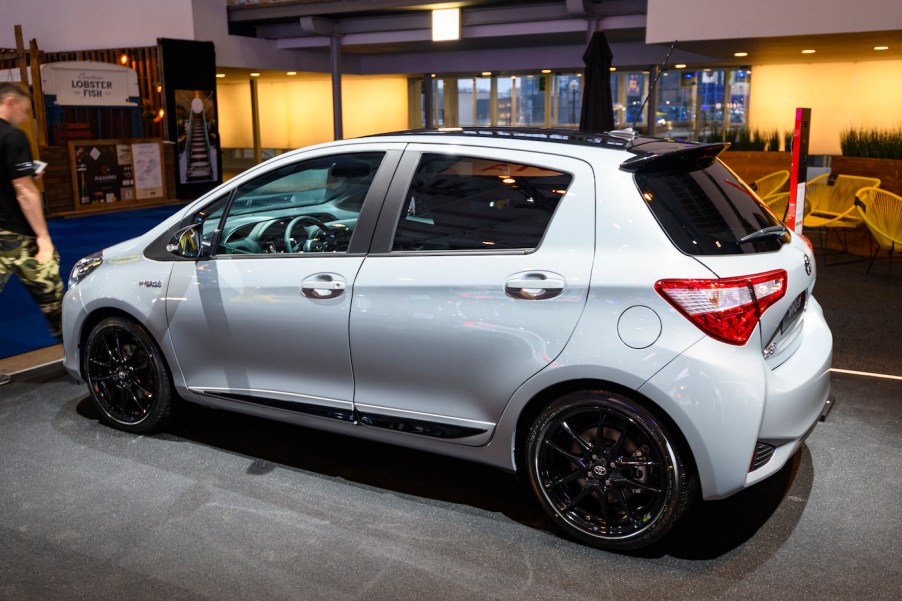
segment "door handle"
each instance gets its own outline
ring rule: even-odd
[[[528,272],[526,273],[516,274],[507,280],[505,287],[506,294],[514,298],[529,300],[540,300],[554,297],[560,295],[564,290],[566,283],[564,278],[558,274],[547,272]]]
[[[347,283],[342,277],[337,274],[333,274],[323,273],[312,276],[302,281],[300,286],[302,294],[308,298],[321,299],[334,298],[343,294],[347,287]]]

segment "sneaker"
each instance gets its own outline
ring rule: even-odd
[[[0,374],[0,386],[7,384],[11,382],[11,377],[5,374],[1,373]]]

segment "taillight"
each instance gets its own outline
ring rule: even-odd
[[[786,290],[787,274],[783,269],[749,276],[718,279],[671,279],[658,281],[654,287],[659,294],[698,327],[711,336],[728,344],[742,345],[747,342],[764,311],[784,296]]]
[[[803,234],[798,234],[798,235],[802,240],[809,248],[812,252],[813,254],[814,250],[814,249],[813,245],[811,241],[808,237]]]

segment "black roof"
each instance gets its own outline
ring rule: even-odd
[[[570,129],[500,127],[468,127],[440,129],[415,129],[379,134],[374,136],[426,135],[516,139],[551,142],[622,149],[637,155],[623,162],[620,168],[626,171],[660,171],[672,169],[683,169],[702,168],[711,164],[719,153],[728,147],[729,143],[717,143],[707,144],[641,135],[631,129],[606,132],[588,132]]]

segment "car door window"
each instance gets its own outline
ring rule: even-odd
[[[363,203],[385,153],[370,152],[326,156],[290,164],[270,171],[239,186],[222,223],[222,232],[216,250],[217,254],[293,254],[346,252],[355,229]]]
[[[482,158],[428,153],[422,156],[415,173],[395,234],[392,251],[420,251],[533,249],[538,246],[558,205],[573,179],[571,175],[543,167]]]

